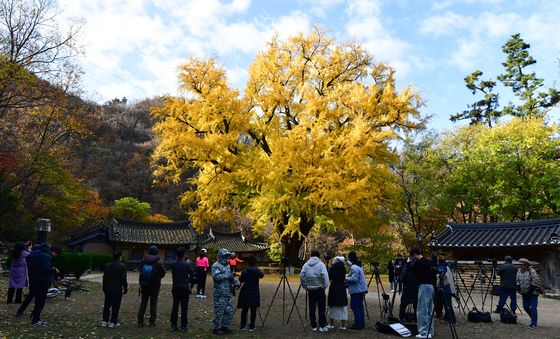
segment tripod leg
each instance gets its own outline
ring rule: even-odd
[[[292,305],[292,306],[289,313],[288,318],[286,322],[286,324],[288,324],[291,318],[291,316],[295,307],[295,301]],[[294,299],[297,300],[298,297],[302,286],[300,282],[300,284],[298,288]],[[307,300],[306,301],[307,303]]]
[[[452,336],[453,339],[458,339],[458,336],[457,331],[455,326],[456,324],[456,319],[451,305],[450,304],[446,293],[443,290],[444,301],[445,315],[449,317],[448,322]],[[452,313],[453,315],[453,319],[451,318]]]
[[[364,307],[366,311],[366,315],[368,320],[369,320],[369,312],[366,299],[365,294],[364,297]]]
[[[286,281],[290,294],[292,298],[294,307],[295,307],[298,314],[298,316],[302,325],[303,330],[305,331],[305,326],[302,318],[298,308],[296,302],[297,301],[294,295],[288,280],[286,278]]]
[[[283,281],[286,277],[284,275],[279,282],[279,283],[275,292],[273,296],[270,304],[268,308],[263,322],[263,326],[264,326],[264,322],[266,322],[266,320],[270,311],[271,308],[275,300],[276,296]]]
[[[264,320],[260,311],[260,307],[258,308],[257,309],[261,322],[261,327],[264,328]]]

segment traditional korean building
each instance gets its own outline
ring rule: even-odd
[[[202,237],[205,238],[197,244],[201,248],[205,248],[210,251],[216,252],[221,248],[227,248],[230,252],[235,252],[238,257],[244,257],[250,255],[257,255],[268,250],[268,244],[250,240],[244,237],[241,231],[235,232],[228,232],[230,233],[214,231],[210,228],[206,236]]]
[[[502,261],[506,255],[510,255],[516,260],[522,257],[538,263],[538,270],[543,282],[543,287],[552,294],[557,294],[560,289],[560,218],[518,222],[450,224],[431,241],[429,245],[433,250],[441,251],[447,253],[456,260],[481,260],[496,259]]]
[[[219,248],[225,247],[241,256],[249,254],[265,253],[269,245],[248,240],[240,232],[224,233],[210,230],[202,235],[197,235],[190,221],[184,221],[161,223],[149,223],[116,218],[110,223],[102,222],[91,228],[71,235],[66,242],[67,247],[74,250],[89,253],[111,254],[117,248],[121,250],[127,262],[139,262],[147,253],[150,245],[156,245],[159,250],[159,255],[166,263],[175,259],[176,249],[181,246],[190,251],[197,251],[202,248],[217,252]]]

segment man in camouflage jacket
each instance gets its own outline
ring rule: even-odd
[[[229,334],[233,332],[228,328],[234,312],[232,297],[231,285],[234,279],[234,275],[231,273],[230,266],[228,261],[232,254],[225,248],[221,248],[218,253],[218,259],[212,266],[211,272],[214,283],[213,298],[214,296],[214,308],[213,331],[214,334]]]

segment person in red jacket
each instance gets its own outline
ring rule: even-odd
[[[244,261],[240,259],[236,256],[235,252],[231,252],[231,259],[229,259],[229,263],[231,271],[231,272],[235,274],[236,270],[237,264]]]

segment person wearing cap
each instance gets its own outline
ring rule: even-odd
[[[538,301],[538,297],[541,292],[540,278],[538,274],[530,265],[529,259],[522,258],[517,261],[520,263],[520,268],[517,273],[516,277],[517,289],[522,296],[522,300],[523,308],[530,317],[531,320],[529,328],[532,330],[536,329],[538,317],[537,311]]]
[[[14,301],[14,293],[15,295],[15,303],[19,305],[22,301],[23,288],[28,287],[28,277],[26,257],[30,254],[30,249],[26,248],[26,244],[23,242],[17,242],[14,247],[11,256],[12,261],[9,273],[9,277],[7,299],[7,303],[10,304]]]
[[[166,274],[165,268],[158,255],[158,248],[154,245],[149,248],[149,254],[143,260],[139,277],[139,281],[141,292],[141,301],[138,314],[138,327],[144,327],[144,317],[147,307],[148,301],[150,301],[150,309],[149,326],[154,328],[157,314],[157,305],[159,293],[161,285],[161,280]]]
[[[126,265],[122,263],[122,253],[120,250],[116,250],[113,254],[113,261],[105,265],[102,283],[102,287],[104,294],[104,303],[101,326],[103,327],[116,328],[118,325],[118,316],[123,295],[126,294],[128,289]]]
[[[233,331],[229,327],[234,312],[231,285],[234,280],[234,276],[231,272],[228,260],[231,258],[231,253],[225,248],[223,248],[218,251],[218,257],[216,262],[212,266],[211,272],[214,283],[214,288],[213,292],[214,302],[213,334],[231,334]]]
[[[230,269],[231,267],[231,272],[235,274],[236,272],[237,264],[243,262],[245,262],[244,261],[237,257],[235,253],[236,252],[231,252],[231,259],[229,259]]]
[[[499,299],[496,310],[495,309],[494,313],[500,313],[504,308],[504,306],[508,297],[510,298],[510,308],[514,315],[517,308],[517,302],[516,291],[517,285],[516,280],[518,269],[513,264],[513,258],[510,256],[506,256],[505,259],[504,264],[500,266],[497,274],[500,276],[500,292]]]
[[[32,326],[36,328],[42,328],[48,326],[46,321],[41,320],[41,313],[46,301],[47,292],[54,279],[54,275],[58,273],[58,271],[54,266],[54,259],[60,252],[60,247],[52,247],[46,242],[41,245],[41,249],[28,255],[26,259],[29,276],[29,300],[35,297],[35,304],[32,313]],[[17,313],[17,315],[22,315],[27,305],[23,303]]]
[[[202,299],[206,298],[205,291],[206,280],[207,274],[209,267],[209,262],[207,256],[207,250],[202,248],[199,255],[196,259],[196,264],[195,262],[196,267],[197,289],[197,298],[202,298]]]

